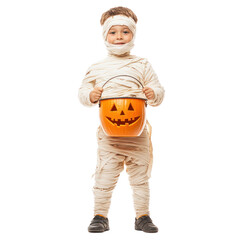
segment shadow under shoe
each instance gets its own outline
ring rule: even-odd
[[[153,224],[151,218],[148,216],[143,216],[137,219],[135,217],[135,230],[143,231],[147,233],[154,233],[158,232],[158,228]]]
[[[110,230],[109,229],[109,225],[108,218],[103,217],[99,215],[96,215],[92,220],[88,228],[88,231],[94,233],[98,233],[102,232]]]

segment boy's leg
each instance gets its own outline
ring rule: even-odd
[[[107,217],[109,208],[110,207],[112,192],[115,187],[118,180],[119,174],[123,171],[124,167],[124,161],[125,157],[121,155],[115,154],[116,155],[109,160],[108,160],[103,167],[102,167],[100,172],[96,172],[95,177],[95,184],[93,189],[95,201],[94,211],[94,215],[98,214],[99,215],[103,215],[101,216]]]
[[[149,215],[149,200],[150,196],[149,185],[148,181],[149,177],[147,175],[148,165],[146,164],[142,164],[142,165],[131,159],[131,160],[127,161],[126,164],[127,168],[127,172],[129,175],[129,180],[133,191],[133,195],[134,205],[136,213],[136,218],[137,218],[143,215]]]
[[[135,224],[135,230],[138,230],[143,231],[149,233],[154,233],[158,232],[158,227],[153,224],[151,219],[149,215],[149,196],[150,198],[148,180],[149,178],[147,174],[148,166],[148,164],[138,164],[137,161],[132,160],[126,163],[127,167],[127,171],[129,175],[130,184],[131,184],[133,191],[134,204],[136,213]]]

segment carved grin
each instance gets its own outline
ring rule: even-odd
[[[137,121],[140,117],[139,115],[137,118],[136,116],[133,120],[132,118],[130,119],[126,119],[122,121],[121,119],[116,120],[114,119],[109,118],[111,117],[106,117],[111,123],[116,124],[118,125],[116,126],[124,125],[128,123],[130,125],[131,125]]]

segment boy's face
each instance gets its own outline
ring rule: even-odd
[[[116,44],[116,45],[120,44],[124,44],[130,42],[132,39],[133,35],[132,33],[127,26],[123,25],[115,25],[111,27],[107,35],[107,41],[111,44]]]

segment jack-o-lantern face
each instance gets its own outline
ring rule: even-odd
[[[127,124],[131,125],[135,123],[141,117],[139,116],[135,116],[134,111],[134,109],[131,102],[130,101],[128,108],[123,110],[123,109],[118,110],[115,104],[115,102],[113,105],[110,111],[115,113],[111,113],[111,116],[113,117],[106,116],[107,119],[113,124],[117,124],[117,126],[125,125]],[[128,118],[125,117],[129,116],[128,117]]]
[[[101,99],[100,110],[100,118],[103,129],[107,135],[114,136],[139,136],[143,129],[145,124],[145,100],[137,98],[117,98],[113,99]]]

